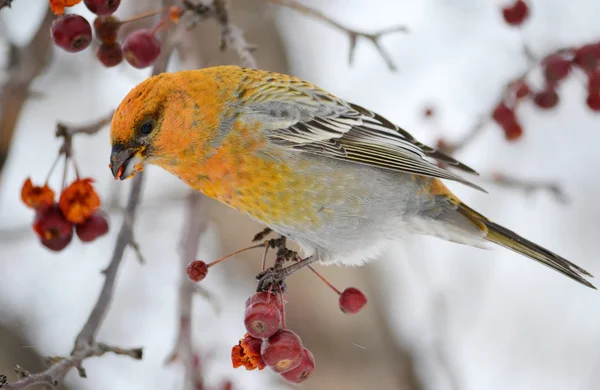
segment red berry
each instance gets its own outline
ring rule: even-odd
[[[513,88],[515,92],[515,95],[517,99],[522,99],[530,95],[531,91],[527,83],[523,80],[519,80],[513,84]]]
[[[249,335],[256,338],[267,338],[271,336],[281,329],[282,325],[282,314],[280,310],[276,305],[263,302],[256,302],[246,308],[245,313],[244,324]]]
[[[594,111],[600,111],[600,91],[593,94],[589,94],[586,101],[587,105]]]
[[[294,332],[284,329],[279,331],[267,339],[263,340],[261,348],[261,354],[264,361],[272,370],[278,373],[283,373],[291,370],[297,367],[303,361],[303,347],[300,338]]]
[[[527,17],[529,13],[529,7],[525,1],[521,0],[517,0],[512,6],[503,7],[503,16],[505,21],[510,25],[517,26],[522,24]]]
[[[118,43],[114,43],[110,44],[102,43],[98,48],[96,55],[100,62],[106,67],[112,67],[117,65],[122,62],[123,58],[123,54],[120,46]]]
[[[600,70],[597,71],[592,73],[588,73],[588,92],[591,94],[600,94]]]
[[[117,39],[118,32],[121,25],[122,24],[120,20],[113,16],[110,15],[106,16],[97,16],[93,23],[94,30],[96,37],[100,42],[105,43],[115,43]]]
[[[103,235],[107,233],[109,229],[109,225],[107,220],[102,212],[96,211],[87,219],[82,223],[76,225],[75,230],[77,235],[82,242],[90,242]]]
[[[510,141],[514,141],[518,139],[522,136],[523,132],[523,130],[520,124],[515,121],[516,122],[512,122],[504,124],[503,127],[504,132],[506,140]]]
[[[303,347],[303,357],[301,363],[295,368],[291,370],[281,374],[285,379],[292,383],[299,383],[303,382],[308,379],[314,370],[315,366],[314,358],[311,352],[307,349]]]
[[[190,263],[186,268],[186,272],[190,280],[194,282],[199,282],[205,278],[208,272],[208,267],[206,263],[200,260],[195,260]]]
[[[510,108],[503,102],[502,102],[497,105],[492,114],[492,118],[499,124],[502,125],[509,122],[516,121],[516,117],[514,111]]]
[[[122,47],[125,58],[133,67],[141,69],[151,65],[156,60],[160,53],[161,49],[160,42],[156,36],[150,30],[138,30],[128,35]]]
[[[434,116],[434,112],[433,108],[429,107],[426,107],[424,110],[424,115],[426,118],[430,118]]]
[[[94,13],[98,15],[108,15],[114,13],[120,5],[120,0],[84,0],[84,3],[89,10]]]
[[[277,294],[270,292],[262,291],[254,294],[247,299],[245,303],[246,308],[255,303],[260,302],[275,305],[279,311],[283,312],[283,306],[282,302]]]
[[[595,43],[582,46],[575,51],[574,63],[575,63],[584,70],[592,72],[598,69],[600,65],[600,43]]]
[[[339,306],[342,311],[347,314],[354,314],[358,312],[366,305],[367,301],[366,297],[359,289],[352,287],[346,289],[340,294],[339,299]]]
[[[549,109],[555,107],[559,101],[559,97],[555,89],[548,88],[544,90],[535,94],[534,97],[534,103],[539,107],[543,109]]]
[[[51,34],[55,44],[68,52],[78,52],[83,50],[89,46],[92,36],[92,32],[90,24],[86,19],[79,15],[73,14],[62,16],[54,20],[51,26]]]
[[[41,240],[41,243],[48,248],[55,251],[59,251],[65,248],[71,241],[73,234],[73,224],[66,220],[59,207],[56,204],[49,207],[44,207],[37,210],[33,225],[33,229],[37,234]]]
[[[552,55],[548,57],[544,60],[544,75],[547,81],[553,83],[561,80],[568,76],[571,68],[571,64],[563,56],[556,54],[558,55]]]

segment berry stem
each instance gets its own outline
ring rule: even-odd
[[[51,176],[55,169],[60,159],[61,155],[61,153],[58,153],[54,161],[51,166],[49,171],[46,177],[44,185],[47,185]]]
[[[77,181],[78,179],[79,181],[80,177],[78,166],[74,157],[75,156],[71,156],[71,160],[73,165]]]
[[[334,291],[339,295],[341,295],[341,292],[334,286],[324,277],[311,266],[309,265],[306,266],[323,282]]]
[[[279,294],[278,300],[279,298],[280,302],[279,302],[282,309],[281,312],[282,328],[285,329],[287,328],[286,323],[286,319],[285,310],[283,302],[283,291],[281,285],[278,284],[277,286]]]
[[[267,254],[270,247],[271,246],[266,246],[265,249],[262,260],[261,267],[261,271],[265,271],[267,258]]]
[[[64,163],[63,176],[62,181],[61,192],[65,190],[66,186],[66,182],[68,171],[68,169],[69,155],[65,153],[64,156],[65,156]]]
[[[137,21],[145,18],[155,16],[161,14],[165,12],[168,12],[168,9],[164,9],[156,11],[151,11],[134,16],[128,19],[123,20],[119,23],[122,25],[126,23]]]
[[[259,244],[244,248],[237,251],[231,253],[216,260],[212,262],[207,264],[207,268],[215,265],[221,262],[226,259],[246,251],[253,249],[260,248],[265,246],[265,243],[260,243],[262,244]]]

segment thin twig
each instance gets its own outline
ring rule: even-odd
[[[188,0],[183,0],[182,3],[185,9],[194,13],[194,19],[190,27],[203,20],[210,18],[214,18],[219,24],[221,31],[221,43],[220,45],[221,51],[231,47],[237,54],[240,59],[241,65],[248,68],[257,68],[257,63],[252,53],[257,47],[247,42],[242,30],[231,22],[227,8],[224,0],[215,0],[209,5],[205,5],[201,3],[196,4]]]
[[[368,33],[355,30],[341,24],[318,10],[299,3],[293,0],[267,0],[269,3],[285,7],[313,17],[343,32],[348,36],[350,43],[348,59],[350,65],[352,65],[356,47],[359,38],[365,39],[373,45],[388,67],[392,71],[396,71],[397,69],[389,53],[381,46],[380,41],[385,35],[401,32],[408,33],[409,31],[406,26],[400,25],[380,30],[373,33]]]
[[[134,177],[123,221],[117,239],[109,265],[104,272],[105,280],[98,298],[87,320],[75,340],[75,345],[69,357],[50,358],[51,365],[48,369],[40,373],[31,375],[18,381],[9,384],[5,378],[0,377],[0,389],[24,389],[37,384],[44,384],[54,386],[58,385],[72,368],[76,368],[81,377],[86,377],[85,371],[82,366],[83,360],[93,356],[101,356],[107,352],[130,356],[138,359],[142,358],[141,348],[131,349],[124,349],[117,347],[109,347],[105,344],[95,342],[96,335],[107,313],[114,296],[114,287],[118,270],[123,258],[125,249],[133,243],[133,233],[132,228],[141,195],[144,172],[139,172]],[[167,61],[157,61],[153,69],[153,74],[158,74],[165,71]],[[170,57],[171,50],[163,50],[161,57]],[[172,4],[168,1],[164,1],[166,7]]]
[[[84,134],[91,135],[95,134],[111,122],[114,112],[113,110],[109,114],[92,123],[84,125],[68,125],[61,122],[57,123],[55,135],[64,139],[64,141],[59,151],[60,154],[64,154],[70,157],[72,156],[72,140],[74,135],[79,134]]]
[[[184,390],[192,390],[200,388],[203,382],[203,376],[201,371],[197,369],[191,330],[193,297],[196,291],[196,286],[188,277],[185,271],[187,265],[196,258],[197,251],[201,238],[207,227],[206,209],[203,196],[193,189],[188,195],[185,213],[187,220],[183,229],[182,250],[179,267],[181,271],[179,290],[179,327],[175,345],[165,363],[169,363],[178,360],[184,365]]]
[[[507,188],[521,190],[528,195],[535,192],[545,191],[549,193],[559,202],[565,204],[569,202],[569,198],[568,197],[562,188],[558,183],[549,181],[534,180],[530,180],[508,176],[502,173],[494,173],[488,177],[487,180],[499,186]],[[483,179],[486,180],[485,176]]]

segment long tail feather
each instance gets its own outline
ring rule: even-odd
[[[457,210],[464,216],[483,229],[487,234],[485,238],[489,241],[528,257],[541,263],[586,286],[595,289],[597,288],[584,278],[587,277],[593,277],[589,272],[548,250],[520,236],[514,232],[490,221],[480,214],[460,202]]]

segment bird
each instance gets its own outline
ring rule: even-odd
[[[124,98],[113,115],[110,132],[111,151],[110,168],[115,179],[123,180],[132,177],[147,164],[160,166],[196,190],[237,210],[298,244],[302,250],[303,259],[261,278],[266,284],[281,280],[311,263],[347,265],[361,265],[379,256],[390,243],[411,234],[428,235],[461,244],[486,248],[488,243],[496,244],[532,259],[590,288],[595,288],[587,279],[591,274],[577,265],[483,216],[465,204],[449,190],[442,180],[457,182],[481,191],[481,187],[462,176],[477,172],[458,160],[418,141],[408,132],[377,113],[347,101],[309,82],[293,76],[267,71],[230,65],[160,74],[149,78],[134,87]]]

